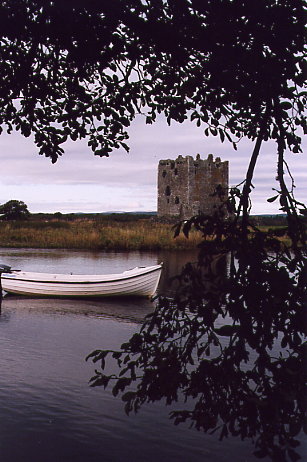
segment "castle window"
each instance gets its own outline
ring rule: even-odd
[[[175,204],[179,204],[180,201],[178,196],[176,196],[175,200]]]
[[[170,196],[171,195],[171,191],[169,186],[167,186],[165,190],[165,194],[166,196]]]
[[[177,175],[178,175],[178,170],[176,167],[174,170],[174,174]]]
[[[174,169],[175,167],[175,162],[172,161],[171,164],[171,169]]]
[[[162,174],[163,179],[166,175],[168,173],[164,170],[162,173]]]

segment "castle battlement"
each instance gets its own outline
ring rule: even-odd
[[[221,161],[220,157],[214,158],[212,154],[209,154],[207,159],[201,159],[200,154],[197,154],[195,159],[191,156],[185,156],[179,155],[176,160],[168,159],[159,161],[158,172],[158,217],[164,217],[177,216],[182,219],[187,219],[199,213],[211,214],[216,206],[220,204],[220,199],[216,196],[212,196],[218,185],[228,189],[229,168],[228,161]]]

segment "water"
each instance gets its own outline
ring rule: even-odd
[[[33,271],[53,273],[96,274],[118,273],[137,266],[149,266],[164,262],[164,266],[159,286],[159,290],[163,293],[172,291],[168,280],[177,274],[180,270],[182,266],[188,262],[197,260],[197,251],[170,252],[166,251],[154,252],[115,252],[87,251],[55,249],[13,249],[0,249],[0,264],[10,265],[12,269],[20,269],[26,271]]]
[[[1,408],[0,431],[0,462],[122,462],[170,462],[201,461],[224,462],[232,460],[238,462],[258,460],[252,457],[252,444],[231,438],[220,442],[217,437],[202,434],[184,425],[175,426],[167,419],[170,408],[161,403],[146,406],[136,415],[126,416],[121,401],[113,396],[109,390],[89,387],[88,380],[94,373],[95,366],[90,362],[85,362],[86,354],[97,348],[115,349],[137,331],[144,316],[152,310],[152,303],[146,300],[96,301],[38,300],[19,297],[10,297],[3,300],[0,321],[0,404]],[[118,253],[1,249],[0,261],[15,268],[37,271],[92,273],[116,272],[138,265],[151,265],[163,260],[166,262],[164,276],[160,290],[168,290],[167,276],[174,275],[181,264],[196,257],[190,254]]]

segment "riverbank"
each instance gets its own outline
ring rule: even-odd
[[[0,247],[23,248],[44,248],[100,250],[175,250],[194,249],[201,240],[200,234],[192,231],[188,240],[182,235],[174,238],[173,224],[161,223],[151,219],[139,219],[135,221],[99,220],[79,220],[71,221],[63,220],[37,220],[6,222],[0,222]]]
[[[201,234],[191,229],[188,240],[182,233],[174,239],[174,222],[163,222],[151,215],[116,214],[96,216],[77,216],[69,215],[56,218],[56,214],[52,215],[37,215],[27,220],[11,221],[0,221],[0,247],[21,248],[64,249],[89,250],[112,250],[119,251],[142,250],[184,250],[195,249],[201,241]],[[282,228],[281,224],[273,217],[269,226],[263,223],[255,223],[261,231],[265,231],[269,229]],[[280,240],[287,244],[289,239],[285,236],[279,236]]]

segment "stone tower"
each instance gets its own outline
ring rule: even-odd
[[[158,168],[158,217],[177,217],[181,219],[187,219],[201,212],[207,214],[211,214],[216,206],[220,204],[220,199],[216,196],[212,197],[211,195],[219,185],[224,188],[228,188],[228,180],[229,176],[228,167],[228,161],[222,162],[218,156],[214,161],[213,155],[210,153],[207,159],[201,159],[198,153],[195,160],[192,156],[183,157],[180,154],[176,160],[160,160]]]

